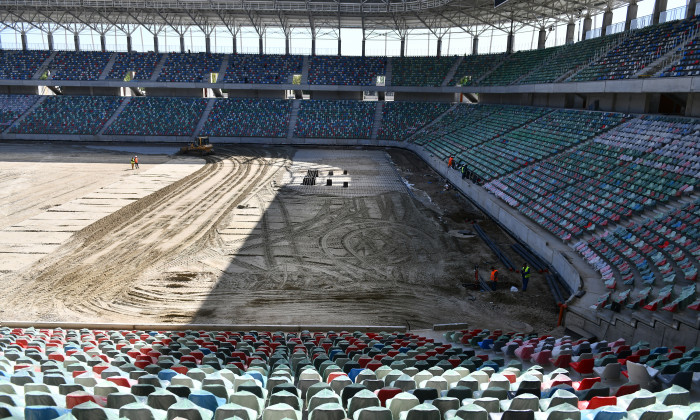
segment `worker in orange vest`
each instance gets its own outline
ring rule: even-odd
[[[450,156],[448,160],[448,168],[453,168],[454,162],[454,157],[452,156]]]
[[[491,267],[491,272],[490,277],[492,291],[497,289],[498,275],[498,271],[495,267]]]

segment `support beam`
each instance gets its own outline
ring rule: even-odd
[[[400,56],[403,57],[405,56],[405,47],[406,41],[405,37],[401,37],[400,44]]]
[[[106,35],[104,34],[100,34],[100,44],[101,50],[102,52],[106,52]]]
[[[316,37],[314,33],[312,37],[311,55],[314,56],[316,55]]]
[[[129,53],[133,52],[132,36],[133,35],[129,34],[126,36],[127,48],[127,52]]]
[[[291,37],[287,34],[285,34],[285,53],[286,55],[290,55],[291,45]]]
[[[366,55],[366,40],[363,36],[361,47],[362,53],[362,57],[365,57]]]
[[[637,2],[633,0],[628,4],[627,9],[625,23],[625,31],[629,31],[631,28],[631,22],[637,18],[638,7]],[[692,1],[690,2],[695,1],[697,0],[691,0]]]
[[[479,45],[479,38],[478,36],[474,36],[473,38],[472,45],[472,55],[478,55]]]
[[[546,29],[541,27],[538,33],[538,43],[537,48],[539,49],[543,49],[545,48],[546,40]]]
[[[180,44],[180,51],[181,53],[185,53],[185,39],[184,34],[182,34],[179,36]]]
[[[442,38],[438,38],[437,41],[437,57],[441,57],[442,43]]]
[[[575,23],[570,21],[567,25],[567,29],[565,41],[566,44],[569,45],[574,43],[575,29]]]
[[[689,0],[688,3],[686,13],[686,18],[689,19],[695,16],[695,13],[697,5],[697,0]]]
[[[655,25],[659,23],[660,23],[660,17],[661,13],[666,11],[667,9],[667,4],[668,0],[655,0],[653,12],[652,17],[652,24]]]
[[[211,52],[211,37],[209,36],[205,36],[205,50],[207,54],[210,54]]]
[[[341,43],[341,39],[339,35],[337,42],[337,55],[340,56],[342,55]]]
[[[264,55],[264,40],[262,35],[260,36],[259,37],[258,54],[262,55],[263,53]]]
[[[584,19],[583,24],[583,29],[582,40],[586,40],[587,38],[587,33],[591,30],[592,24],[592,20],[590,16],[586,16]]]
[[[603,36],[607,35],[608,26],[612,25],[613,14],[612,10],[609,8],[604,12],[603,17],[603,19],[601,31],[601,36]]]
[[[514,43],[514,34],[511,30],[508,34],[507,41],[507,49],[506,53],[509,54],[513,53]]]
[[[75,51],[80,51],[80,42],[79,35],[78,33],[74,33],[74,41]]]
[[[49,51],[54,51],[54,44],[53,33],[49,32],[47,34],[47,42]]]
[[[237,54],[237,38],[236,33],[233,33],[232,42],[232,52],[234,55]]]
[[[154,51],[155,53],[159,53],[159,42],[158,35],[154,35],[153,37]]]
[[[26,32],[22,32],[21,35],[22,50],[25,51],[28,49],[28,45],[27,36]]]

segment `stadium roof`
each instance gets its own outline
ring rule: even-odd
[[[493,0],[180,0],[145,1],[141,0],[0,0],[0,11],[5,26],[23,32],[35,28],[47,33],[61,28],[77,33],[88,27],[101,34],[115,28],[129,34],[142,26],[155,35],[167,27],[181,34],[191,27],[199,27],[207,36],[216,27],[226,27],[233,35],[243,27],[253,27],[260,35],[269,27],[281,28],[287,33],[293,28],[309,28],[313,33],[320,28],[361,28],[366,31],[392,30],[402,37],[411,29],[428,29],[439,39],[452,27],[476,36],[492,28],[507,31],[527,26],[546,28],[552,25],[569,22],[589,14],[597,14],[608,7],[615,8],[625,5],[628,1],[618,0],[603,1],[597,0],[510,0],[495,9]]]

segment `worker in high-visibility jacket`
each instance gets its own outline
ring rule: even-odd
[[[530,278],[531,272],[532,271],[526,261],[521,268],[522,284],[522,291],[525,292]]]
[[[491,267],[491,272],[490,277],[492,291],[497,289],[498,275],[498,271],[495,267]]]

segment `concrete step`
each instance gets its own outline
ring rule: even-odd
[[[375,111],[373,127],[371,137],[371,139],[376,140],[379,132],[382,126],[383,113],[385,102],[381,101],[377,101],[375,108]]]
[[[287,137],[289,139],[294,137],[294,131],[301,102],[301,100],[293,100],[292,109],[290,113],[290,117],[289,122]]]
[[[50,55],[42,64],[32,77],[31,79],[34,80],[39,80],[40,78],[47,69],[55,57],[57,53],[56,51],[53,51]]]
[[[453,79],[457,69],[464,59],[464,56],[459,56],[455,61],[450,69],[447,74],[441,85],[442,86],[449,86],[450,81]]]
[[[301,79],[301,85],[307,85],[308,83],[309,67],[309,56],[305,55],[303,58],[302,74]]]
[[[3,134],[9,133],[12,128],[18,125],[30,114],[42,104],[47,100],[48,96],[43,95],[30,107],[19,117],[3,131]]]
[[[224,77],[229,65],[230,59],[230,55],[226,54],[223,59],[221,65],[219,69],[217,83],[223,83]]]
[[[156,65],[156,66],[150,79],[152,81],[157,81],[157,80],[166,61],[168,57],[168,53],[164,53],[161,58]]]
[[[386,61],[385,72],[385,86],[391,86],[392,84],[392,59],[391,57],[387,57]]]
[[[130,101],[131,101],[132,97],[125,97],[121,104],[98,132],[96,136],[101,136],[114,121],[122,112],[126,107]]]
[[[108,62],[98,78],[98,80],[105,80],[113,67],[117,57],[117,53],[112,53]]]
[[[193,133],[195,137],[199,135],[201,131],[209,117],[210,113],[213,108],[215,104],[216,99],[211,97],[208,101],[205,109]]]

